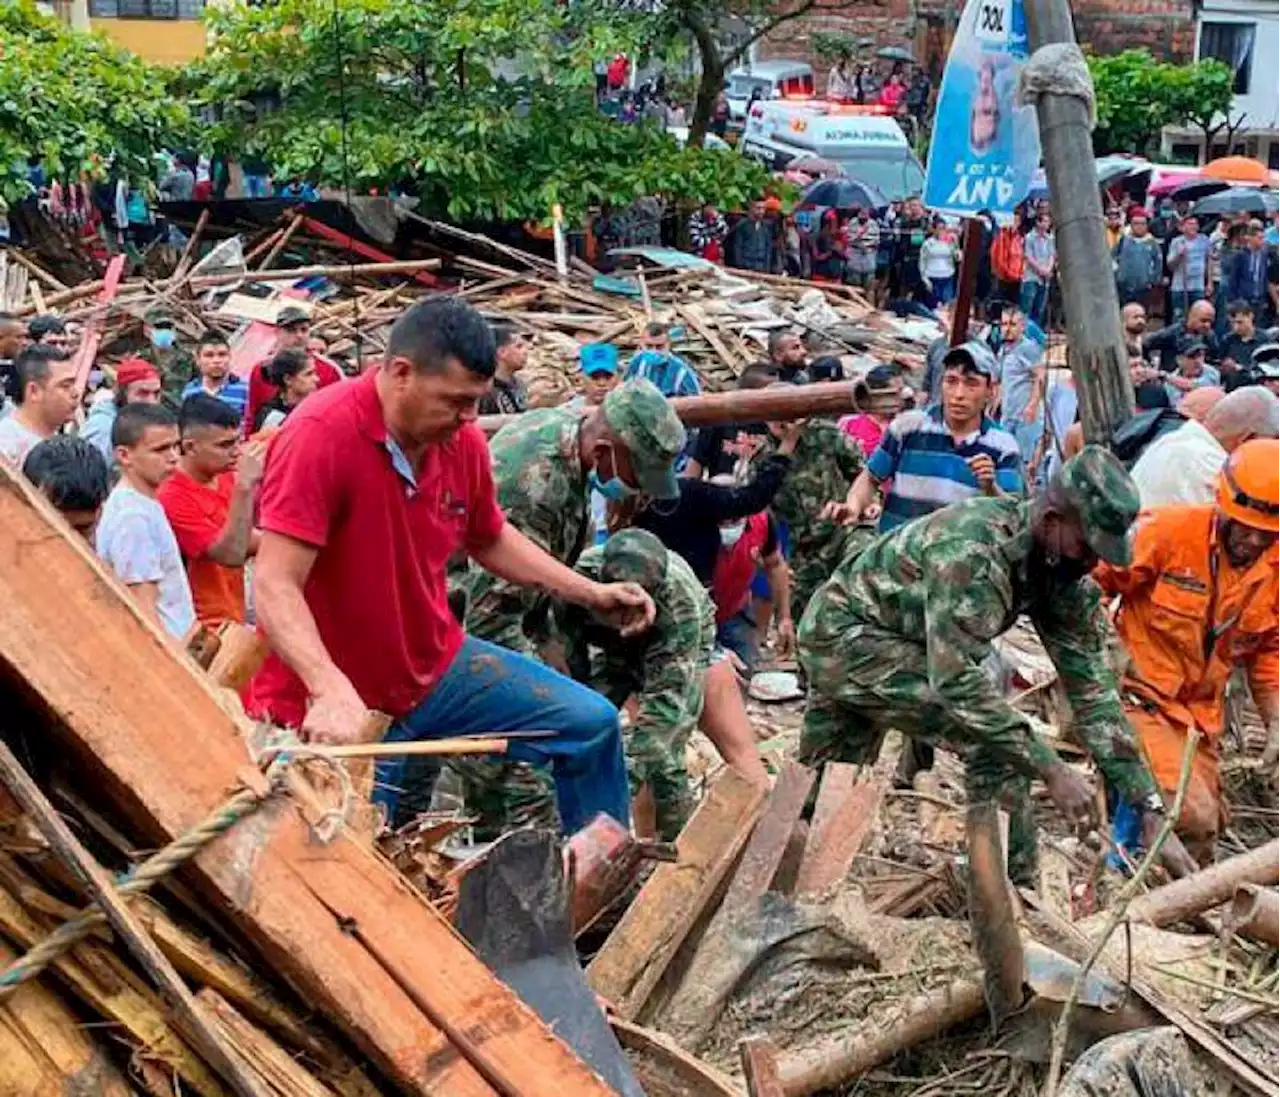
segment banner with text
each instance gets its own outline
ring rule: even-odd
[[[937,100],[924,196],[926,206],[957,215],[972,215],[985,210],[1006,222],[1016,206],[1025,198],[1041,156],[1035,108],[1014,104],[1019,74],[1029,55],[1023,0],[967,0],[951,49]]]

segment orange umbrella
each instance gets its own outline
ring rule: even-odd
[[[1269,172],[1264,164],[1244,156],[1229,156],[1216,159],[1204,165],[1199,172],[1201,176],[1234,184],[1247,185],[1266,185],[1269,181]]]

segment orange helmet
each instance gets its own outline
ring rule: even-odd
[[[1248,526],[1274,533],[1280,532],[1280,439],[1254,439],[1239,446],[1226,461],[1218,481],[1218,509],[1224,516]]]

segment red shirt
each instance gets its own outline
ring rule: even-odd
[[[258,410],[276,396],[280,389],[265,379],[264,370],[270,358],[259,362],[250,370],[248,379],[249,393],[244,423],[246,435],[251,434]],[[312,359],[315,365],[320,389],[342,380],[344,376],[339,368],[331,361],[321,356],[313,355]]]
[[[767,513],[761,512],[747,518],[744,531],[732,548],[720,548],[713,575],[712,591],[717,625],[722,624],[743,609],[747,601],[753,578],[762,561],[763,550],[769,539],[769,521]]]
[[[208,485],[201,484],[179,467],[160,487],[157,495],[174,533],[185,563],[196,613],[202,623],[214,628],[226,620],[245,622],[244,567],[225,567],[208,558],[209,548],[220,539],[226,526],[235,480],[235,471],[227,470]]]
[[[450,441],[428,448],[415,480],[403,454],[388,435],[375,385],[378,369],[360,377],[309,396],[287,419],[270,449],[261,492],[259,526],[265,531],[289,536],[320,549],[303,592],[327,651],[367,705],[399,719],[419,704],[448,668],[462,644],[463,633],[447,602],[446,564],[457,549],[478,550],[496,540],[505,520],[497,504],[485,436],[474,424],[464,427]],[[308,699],[302,681],[273,654],[250,686],[249,712],[295,727],[301,723]]]

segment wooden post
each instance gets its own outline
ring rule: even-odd
[[[967,340],[978,273],[981,260],[981,248],[983,235],[981,222],[976,217],[966,219],[962,257],[957,298],[955,302],[949,340],[950,347],[958,346]]]
[[[1042,149],[1056,231],[1056,244],[1068,339],[1068,363],[1073,373],[1085,439],[1089,442],[1108,443],[1115,428],[1133,415],[1133,393],[1110,255],[1105,243],[1103,213],[1096,176],[1086,102],[1075,96],[1051,93],[1040,96],[1037,107]],[[1026,11],[1032,50],[1049,45],[1076,42],[1068,0],[1027,0]]]

